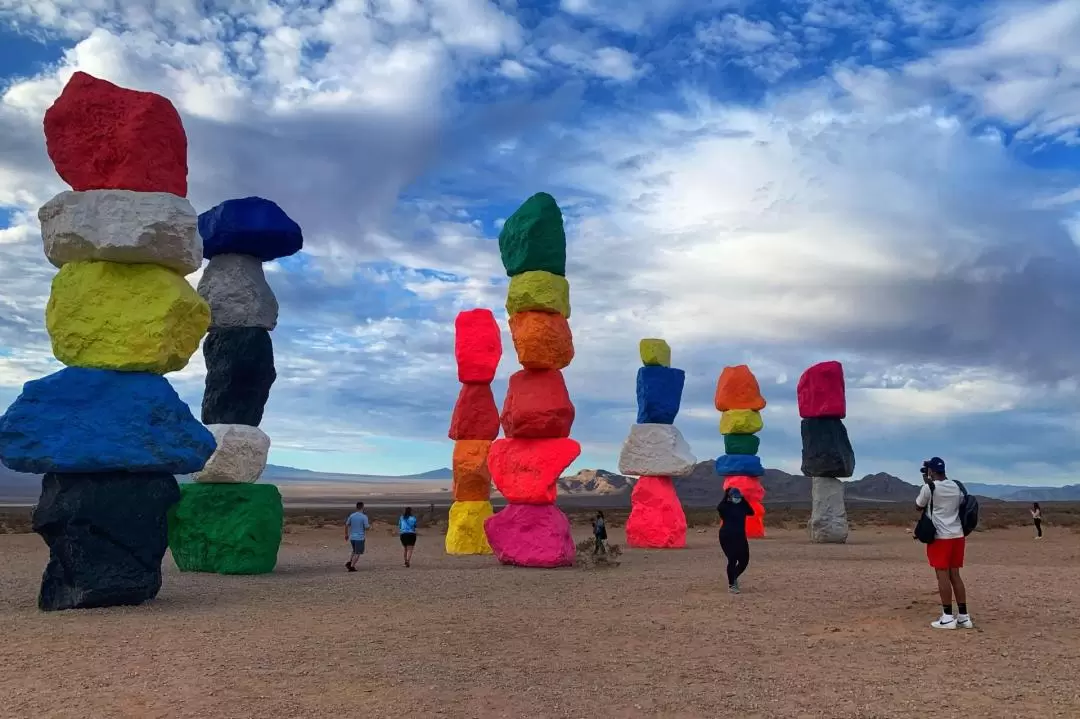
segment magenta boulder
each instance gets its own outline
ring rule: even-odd
[[[485,530],[490,544],[497,558],[501,563],[525,567],[548,568],[574,566],[575,548],[568,518],[554,505],[535,505],[511,504],[485,520]]]

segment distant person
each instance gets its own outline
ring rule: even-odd
[[[365,551],[366,531],[371,528],[370,522],[363,510],[364,502],[357,502],[355,511],[349,515],[345,522],[346,530],[346,538],[350,542],[352,551],[350,559],[346,564],[348,572],[356,572],[356,563]]]
[[[406,568],[411,567],[411,560],[415,547],[417,536],[417,517],[413,516],[411,507],[406,507],[399,519],[398,529],[400,541],[403,547],[404,555],[404,564]]]
[[[1034,502],[1031,511],[1031,513],[1036,531],[1036,539],[1040,539],[1043,537],[1041,508],[1039,502]]]
[[[935,571],[942,607],[942,616],[930,625],[937,629],[972,629],[973,624],[966,605],[966,588],[960,574],[964,561],[966,540],[964,535],[960,512],[965,493],[959,484],[946,476],[945,463],[941,458],[935,457],[924,463],[921,471],[924,483],[915,501],[920,512],[924,512],[929,505],[932,509],[930,516],[935,530],[934,538],[927,546],[927,556],[929,564]],[[953,614],[953,596],[957,602],[957,614]]]
[[[607,539],[606,525],[604,515],[602,511],[598,511],[593,521],[594,547],[594,555],[607,553],[607,551],[605,543]]]
[[[749,545],[746,533],[746,518],[754,515],[754,510],[744,499],[739,488],[731,488],[726,490],[717,510],[722,523],[719,532],[719,541],[723,552],[727,559],[726,573],[730,592],[740,593],[738,579],[748,566],[750,555]]]

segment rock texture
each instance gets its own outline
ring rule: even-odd
[[[240,254],[253,256],[263,262],[267,262],[293,255],[303,248],[303,236],[300,226],[275,203],[259,196],[227,200],[198,216],[198,228],[204,243],[204,254],[207,259],[224,254]]]
[[[755,434],[763,430],[763,421],[759,411],[743,409],[724,411],[721,416],[720,433],[724,435]]]
[[[639,345],[639,353],[643,366],[654,366],[671,367],[671,348],[665,340],[656,338],[641,339]]]
[[[833,418],[815,418],[801,420],[801,430],[803,446],[801,471],[805,476],[818,477],[850,477],[854,474],[855,459],[853,449],[845,427],[842,420]]]
[[[751,538],[763,538],[765,534],[764,522],[765,514],[764,500],[765,492],[764,488],[756,477],[742,476],[730,476],[725,479],[723,486],[725,490],[732,488],[738,488],[753,511],[753,516],[746,518],[746,537]]]
[[[519,362],[525,369],[544,370],[562,370],[570,364],[574,357],[574,347],[572,334],[567,319],[560,314],[536,311],[526,311],[511,315],[509,322],[513,342]]]
[[[492,391],[489,384],[464,384],[461,388],[453,410],[448,437],[453,440],[493,440],[497,438],[500,428],[500,414]]]
[[[492,442],[485,440],[460,440],[455,442],[452,461],[453,495],[455,501],[486,501],[490,498],[491,478],[488,466],[488,458]]]
[[[70,263],[94,260],[130,264],[154,264],[166,267],[185,276],[199,269],[202,262],[202,243],[197,233],[197,216],[193,207],[186,199],[166,192],[137,192],[126,190],[94,190],[81,192],[65,191],[54,197],[39,209],[38,214],[46,258],[58,268]]]
[[[566,241],[561,210],[551,195],[541,192],[530,197],[505,222],[499,236],[499,245],[502,262],[508,276],[512,277],[529,271],[543,271],[562,276],[566,275]]]
[[[846,415],[846,399],[844,375],[842,364],[834,360],[813,365],[805,371],[798,381],[797,392],[799,410],[801,418],[832,418],[843,419]]]
[[[170,101],[156,94],[125,89],[82,72],[75,72],[59,97],[45,112],[44,125],[47,152],[58,174],[75,190],[118,189],[146,192],[166,192],[182,197],[187,195],[187,138],[179,115]]]
[[[207,372],[202,407],[202,423],[207,424],[243,424],[259,426],[271,387],[276,378],[272,343],[269,332],[262,328],[214,328],[208,332],[203,348]]]
[[[637,424],[673,424],[679,411],[685,380],[684,370],[661,366],[643,366],[638,369],[636,383],[637,411]]]
[[[843,482],[837,478],[827,477],[812,477],[812,511],[808,529],[811,541],[817,543],[845,543],[848,536],[848,529]]]
[[[494,513],[490,501],[455,501],[450,507],[447,533],[445,539],[445,551],[452,555],[482,555],[493,554],[485,531],[484,522]]]
[[[492,444],[488,457],[488,465],[492,480],[499,492],[511,503],[538,504],[555,502],[556,484],[560,476],[580,454],[581,447],[574,439],[498,439]]]
[[[714,403],[717,410],[724,412],[731,410],[749,410],[760,411],[766,406],[766,402],[761,393],[758,382],[748,366],[743,365],[725,367],[719,377],[714,397]]]
[[[725,453],[731,455],[756,455],[760,447],[760,439],[757,435],[735,434],[724,435],[724,441]]]
[[[177,482],[171,474],[121,471],[95,474],[46,473],[42,482],[42,494],[33,512],[32,527],[49,546],[50,558],[43,575],[38,604],[40,609],[47,611],[139,604],[154,598],[161,587],[161,562],[167,546],[166,511],[180,498]]]
[[[565,277],[544,271],[528,271],[511,277],[505,307],[509,316],[522,312],[537,311],[561,314],[564,318],[569,319],[571,315],[571,309],[569,295],[569,284]]]
[[[121,264],[110,262],[72,262],[64,265],[54,279],[46,311],[46,323],[55,356],[65,365],[161,374],[185,368],[207,330],[210,319],[209,306],[179,274],[160,266],[144,264]]]
[[[685,514],[670,477],[641,476],[635,484],[631,497],[632,510],[626,524],[627,543],[632,547],[665,549],[686,547],[687,524]]]
[[[630,435],[623,444],[619,460],[619,473],[630,475],[681,476],[692,473],[697,459],[675,425],[661,424],[636,424],[631,427]]]
[[[716,458],[715,469],[718,476],[734,476],[739,475],[755,477],[761,477],[764,473],[764,469],[759,457],[755,455],[743,454],[726,455],[726,454]]]
[[[506,437],[524,439],[545,439],[569,437],[576,410],[570,400],[562,373],[556,370],[521,370],[510,377],[501,415],[502,428]]]
[[[489,384],[494,378],[502,353],[501,333],[491,311],[486,309],[476,309],[459,313],[455,320],[455,354],[458,370],[458,381],[464,384]]]
[[[281,495],[275,485],[257,484],[189,484],[181,487],[182,500],[168,513],[168,543],[175,562],[181,570],[225,574],[257,574],[273,572],[282,535],[284,515]]]
[[[485,530],[493,552],[501,563],[526,567],[551,568],[573,566],[575,550],[568,519],[554,504],[537,505],[511,504],[485,520]]]
[[[210,259],[198,285],[198,294],[206,300],[211,309],[210,327],[216,328],[239,327],[254,327],[272,330],[276,327],[279,310],[278,301],[266,280],[261,260],[248,255],[230,254],[220,254]]]
[[[15,471],[31,473],[94,473],[120,471],[185,474],[201,470],[217,445],[213,435],[195,419],[167,380],[156,374],[112,371],[72,367],[26,383],[21,394],[0,419],[0,462]]]
[[[217,448],[206,463],[205,467],[193,477],[194,482],[219,484],[234,483],[244,484],[256,482],[266,467],[271,441],[269,437],[256,427],[240,424],[211,424],[206,427],[212,433],[217,444]]]

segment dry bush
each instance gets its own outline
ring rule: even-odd
[[[591,537],[576,544],[575,566],[585,569],[605,569],[620,566],[621,548],[618,544],[606,544],[607,554],[594,554],[595,542]]]

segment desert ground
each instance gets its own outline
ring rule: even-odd
[[[689,549],[670,551],[625,550],[619,567],[603,569],[528,570],[500,566],[490,557],[451,558],[443,555],[439,530],[423,531],[412,569],[402,567],[399,545],[388,526],[378,525],[358,573],[345,573],[346,546],[339,527],[288,527],[276,573],[252,578],[181,574],[167,556],[165,585],[157,601],[141,607],[39,614],[34,595],[47,552],[38,536],[0,535],[0,667],[0,717],[37,717],[372,717],[737,717],[745,718],[967,716],[990,717],[1080,717],[1080,535],[1063,527],[1036,543],[1027,529],[1005,529],[974,534],[966,573],[976,630],[941,632],[927,626],[940,609],[923,551],[900,526],[857,529],[847,546],[810,546],[800,530],[775,530],[754,544],[742,595],[727,593],[713,529],[691,529]]]

